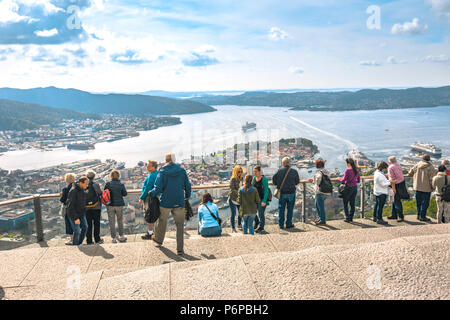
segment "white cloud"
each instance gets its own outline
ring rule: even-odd
[[[392,64],[404,64],[408,62],[405,60],[398,60],[393,56],[389,56],[387,59],[387,63]]]
[[[54,36],[58,34],[58,30],[55,28],[54,28],[50,30],[42,30],[40,31],[38,30],[34,32],[37,36],[42,37],[50,37]]]
[[[19,6],[15,1],[11,0],[2,0],[0,3],[0,23],[14,23],[26,20],[30,21],[30,17],[18,15]]]
[[[446,55],[445,54],[442,54],[438,55],[429,55],[421,60],[423,62],[432,62],[443,63],[450,62],[450,58]]]
[[[63,11],[63,9],[56,7],[53,3],[52,5],[51,0],[17,0],[15,1],[29,7],[34,7],[39,6],[43,8],[44,14],[48,15],[49,14],[53,14],[60,11]]]
[[[270,39],[274,41],[284,40],[284,39],[288,38],[289,35],[283,30],[277,27],[272,27],[269,32],[269,36],[268,34],[269,39]]]
[[[362,66],[380,66],[381,64],[376,61],[361,61],[359,64]]]
[[[424,25],[420,24],[420,22],[418,18],[414,18],[411,22],[406,22],[402,24],[396,24],[392,27],[391,32],[393,34],[404,34],[415,35],[424,33],[428,28],[428,27],[425,23]]]
[[[289,68],[289,72],[293,74],[300,75],[304,73],[304,69],[300,67],[292,66]]]
[[[450,0],[427,0],[427,2],[431,5],[432,9],[436,13],[438,17],[442,18],[450,22]]]

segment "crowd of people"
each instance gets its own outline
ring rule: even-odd
[[[62,190],[60,200],[62,204],[61,212],[65,219],[66,233],[70,238],[66,245],[81,245],[85,239],[87,244],[101,244],[105,241],[100,236],[100,222],[102,205],[106,205],[112,242],[127,242],[124,232],[123,209],[127,192],[125,186],[120,180],[120,172],[114,169],[110,174],[110,181],[102,188],[95,180],[95,172],[89,171],[77,180],[75,175],[70,173],[65,175],[66,187]],[[265,211],[275,196],[278,200],[278,224],[280,229],[294,228],[293,217],[297,186],[300,182],[298,171],[292,167],[290,159],[286,156],[282,161],[282,165],[272,178],[272,182],[276,189],[273,195],[269,185],[269,180],[263,173],[261,166],[257,165],[253,168],[253,175],[248,173],[244,175],[244,169],[237,164],[233,169],[229,185],[228,202],[231,214],[230,221],[232,232],[236,232],[236,215],[238,228],[245,234],[263,233],[265,226]],[[406,174],[394,156],[389,157],[389,163],[382,161],[378,163],[374,176],[373,192],[376,198],[373,216],[373,221],[379,224],[388,224],[383,218],[383,211],[388,199],[392,199],[392,214],[386,219],[394,219],[400,222],[404,221],[402,200],[410,198],[405,181],[406,177],[412,177],[417,207],[417,220],[428,222],[427,212],[432,192],[435,192],[438,211],[437,218],[439,223],[448,222],[450,217],[450,205],[444,191],[450,183],[450,162],[446,160],[435,170],[429,155],[424,155],[422,161],[416,165]],[[176,226],[177,254],[184,255],[185,206],[191,196],[191,184],[185,169],[176,163],[175,155],[171,153],[166,155],[164,164],[159,170],[157,161],[149,161],[147,165],[148,175],[143,183],[142,192],[139,198],[139,204],[146,213],[147,231],[142,237],[143,240],[151,240],[161,246],[164,242],[169,215],[172,214]],[[354,159],[348,158],[346,162],[347,168],[340,182],[338,190],[343,202],[346,223],[352,223],[354,217],[358,185],[361,181],[360,170]],[[325,200],[333,194],[333,187],[328,171],[325,167],[326,161],[319,159],[315,161],[316,171],[313,178],[307,181],[314,184],[315,198],[315,207],[318,218],[315,225],[326,225]],[[210,193],[204,193],[198,211],[198,233],[205,237],[216,237],[222,235],[222,221],[219,215],[219,210]],[[147,220],[147,212],[151,214]],[[116,229],[116,222],[118,227],[118,236]]]

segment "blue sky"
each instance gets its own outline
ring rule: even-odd
[[[0,0],[0,87],[16,87],[25,88],[45,86],[69,87],[96,92],[141,92],[149,90],[185,91],[216,90],[256,90],[260,89],[435,86],[450,85],[450,0],[367,1],[301,0],[268,1],[228,0],[135,1],[115,0]],[[379,11],[380,25],[371,17]]]

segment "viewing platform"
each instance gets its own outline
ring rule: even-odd
[[[144,241],[137,235],[128,236],[128,243],[112,244],[108,237],[103,245],[66,246],[60,241],[50,241],[33,244],[23,248],[0,252],[0,299],[147,299],[151,300],[166,299],[291,299],[450,299],[450,282],[447,271],[450,259],[450,224],[428,224],[417,221],[415,216],[407,216],[404,223],[393,222],[388,226],[381,226],[368,219],[355,219],[353,225],[339,221],[332,221],[326,226],[297,223],[295,229],[281,230],[276,226],[267,226],[268,233],[254,236],[232,233],[227,228],[220,238],[203,238],[190,231],[185,233],[185,256],[176,255],[175,233],[168,233],[162,247],[151,241]],[[82,276],[77,283],[77,271]]]

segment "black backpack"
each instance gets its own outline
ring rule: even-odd
[[[88,186],[86,194],[86,208],[92,208],[94,207],[98,204],[100,197],[95,189],[93,182],[91,181]]]
[[[448,183],[447,176],[445,176],[445,184],[443,188],[442,189],[442,200],[446,202],[450,202],[450,185]]]
[[[323,193],[332,193],[333,191],[333,186],[331,181],[328,175],[327,175],[322,172],[322,178],[321,182],[319,186],[319,191]]]

